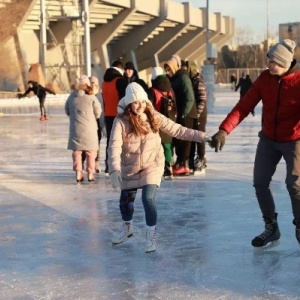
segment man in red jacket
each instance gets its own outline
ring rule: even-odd
[[[267,65],[268,69],[262,72],[248,92],[235,106],[219,127],[219,131],[213,136],[210,145],[217,152],[223,148],[226,136],[251,112],[260,101],[262,101],[262,129],[259,133],[259,140],[256,152],[254,167],[254,176],[253,180],[257,198],[265,224],[265,230],[259,235],[252,240],[252,246],[257,247],[263,247],[270,243],[278,242],[280,236],[280,232],[277,221],[277,215],[274,200],[270,188],[270,184],[278,163],[283,156],[286,163],[286,185],[291,201],[297,240],[300,245],[300,72],[295,70],[297,63],[293,57],[296,44],[293,40],[286,39],[272,46],[267,55],[268,60]]]

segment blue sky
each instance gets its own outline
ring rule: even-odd
[[[209,0],[209,9],[211,13],[218,12],[222,13],[223,16],[229,16],[235,19],[236,29],[247,29],[253,36],[254,40],[266,38],[267,26],[267,20],[268,18],[270,36],[278,33],[279,23],[300,22],[300,0]],[[184,2],[191,2],[194,7],[206,7],[206,0],[194,0],[188,1],[172,0],[179,3]]]

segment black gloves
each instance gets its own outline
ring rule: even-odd
[[[17,96],[20,100],[23,96],[23,94],[22,93],[18,93]]]
[[[223,130],[219,130],[218,132],[211,137],[211,142],[209,142],[209,144],[211,148],[215,148],[215,152],[221,151],[225,143],[225,139],[227,135],[227,133]]]
[[[185,117],[183,114],[182,116],[178,118],[177,123],[178,123],[183,126],[185,127],[186,126]]]

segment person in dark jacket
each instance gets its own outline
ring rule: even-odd
[[[293,216],[293,223],[296,229],[295,234],[300,245],[300,116],[300,105],[299,101],[300,89],[300,72],[297,68],[297,61],[293,59],[296,43],[288,38],[271,47],[267,55],[267,63],[268,69],[262,72],[249,90],[235,106],[219,127],[219,131],[213,136],[210,144],[217,152],[222,149],[225,143],[226,136],[250,113],[261,100],[263,116],[262,129],[259,133],[259,138],[254,165],[253,179],[256,195],[265,225],[265,230],[259,235],[252,240],[252,246],[257,247],[264,247],[279,240],[281,235],[278,224],[276,208],[273,196],[270,189],[270,184],[279,162],[283,158],[286,164],[286,177],[285,182],[291,201]]]
[[[18,94],[18,98],[20,99],[27,96],[30,92],[32,92],[38,97],[39,101],[41,117],[40,118],[41,121],[47,120],[47,116],[45,106],[45,102],[47,93],[49,93],[55,95],[55,93],[49,89],[39,84],[35,81],[30,80],[29,82],[28,80],[28,87],[24,94],[20,93]]]
[[[172,58],[164,64],[165,73],[169,76],[171,84],[175,94],[177,110],[177,123],[178,123],[188,128],[193,128],[194,120],[198,118],[194,94],[192,84],[187,71],[180,67],[176,59]],[[173,164],[173,176],[190,176],[189,162],[191,142],[173,139],[177,159],[174,166]]]
[[[203,77],[197,64],[191,61],[188,66],[189,71],[189,75],[191,79],[197,108],[197,114],[198,118],[194,120],[194,125],[193,129],[197,129],[202,131],[206,131],[207,115],[207,99],[206,86]],[[207,163],[205,155],[206,152],[205,143],[198,143],[192,142],[191,145],[190,156],[189,163],[191,172],[199,172],[203,171],[207,167]],[[196,153],[196,158],[194,157]]]
[[[171,86],[170,80],[163,71],[162,67],[153,67],[152,70],[152,87],[148,91],[148,97],[151,102],[156,110],[176,123],[177,113],[176,102],[174,92]],[[162,131],[160,131],[161,142],[164,150],[165,160],[165,165],[163,177],[166,179],[172,179],[172,170],[171,165],[173,160],[172,137]]]
[[[145,91],[147,92],[148,90],[148,86],[144,80],[140,78],[139,77],[137,70],[135,68],[133,63],[129,61],[130,62],[126,62],[124,66],[124,76],[127,81],[128,84],[134,82],[135,82],[142,86]]]
[[[235,89],[237,82],[237,78],[235,74],[233,74],[235,73],[231,74],[230,78],[231,88],[232,90],[236,90]]]
[[[117,114],[117,107],[120,99],[124,97],[127,84],[127,82],[123,76],[124,72],[123,62],[117,60],[112,63],[112,67],[108,68],[105,73],[103,78],[102,89],[102,94],[104,109],[104,117],[106,129],[107,141],[106,148],[105,169],[105,173],[108,174],[108,165],[107,163],[108,155],[107,151],[113,122]]]
[[[251,87],[252,86],[252,82],[249,75],[244,73],[242,73],[242,77],[239,80],[238,84],[236,86],[235,91],[238,91],[240,88],[240,99],[242,98]],[[255,116],[255,113],[254,108],[251,112],[252,115]]]

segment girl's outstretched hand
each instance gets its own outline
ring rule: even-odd
[[[109,174],[111,184],[114,189],[119,189],[121,186],[122,179],[121,174],[119,171],[115,171]]]

